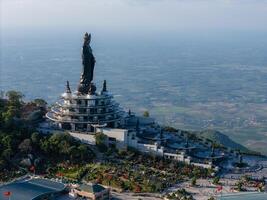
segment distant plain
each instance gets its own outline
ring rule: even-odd
[[[102,81],[106,78],[108,88],[114,95],[116,99],[126,110],[130,109],[139,114],[146,110],[161,123],[183,129],[194,130],[215,129],[231,137],[234,141],[239,142],[249,148],[267,154],[267,38],[262,34],[251,34],[246,35],[234,34],[220,34],[209,37],[176,35],[171,37],[164,36],[145,39],[106,35],[93,35],[92,46],[96,59],[95,75],[94,79],[99,90],[101,89]],[[63,36],[54,35],[27,37],[7,37],[1,40],[0,81],[0,90],[5,91],[13,89],[24,93],[26,99],[43,98],[51,104],[55,102],[64,90],[66,80],[70,81],[72,90],[76,89],[81,69],[81,58],[80,53],[83,33]]]

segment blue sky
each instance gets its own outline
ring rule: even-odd
[[[15,30],[21,30],[25,29],[30,30],[47,29],[45,30],[58,29],[68,30],[72,28],[79,28],[88,27],[100,30],[108,30],[116,32],[147,32],[151,34],[163,32],[177,32],[181,31],[185,32],[223,30],[267,31],[267,0],[0,0],[1,4],[1,27],[2,31]]]

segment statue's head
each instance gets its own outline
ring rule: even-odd
[[[91,34],[89,34],[86,32],[84,36],[84,44],[85,44],[89,45],[91,40]]]

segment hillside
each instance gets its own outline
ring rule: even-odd
[[[212,130],[206,130],[196,133],[201,137],[203,137],[211,140],[216,143],[232,149],[240,150],[244,152],[249,152],[251,151],[242,145],[238,143],[237,143],[231,139],[229,137],[218,131]]]

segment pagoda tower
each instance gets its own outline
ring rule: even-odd
[[[122,126],[124,122],[124,111],[120,108],[119,104],[114,101],[112,94],[108,92],[107,87],[107,83],[104,79],[102,90],[99,92],[97,92],[97,88],[93,82],[93,75],[95,63],[95,58],[93,55],[90,45],[91,38],[91,34],[86,33],[84,37],[84,43],[82,49],[82,61],[83,67],[80,79],[77,90],[78,91],[72,92],[68,81],[67,80],[66,88],[65,92],[61,96],[60,101],[56,102],[56,103],[46,115],[47,118],[51,120],[51,122],[59,128],[64,130],[68,130],[74,132],[94,132],[95,128],[99,127],[118,128]]]

